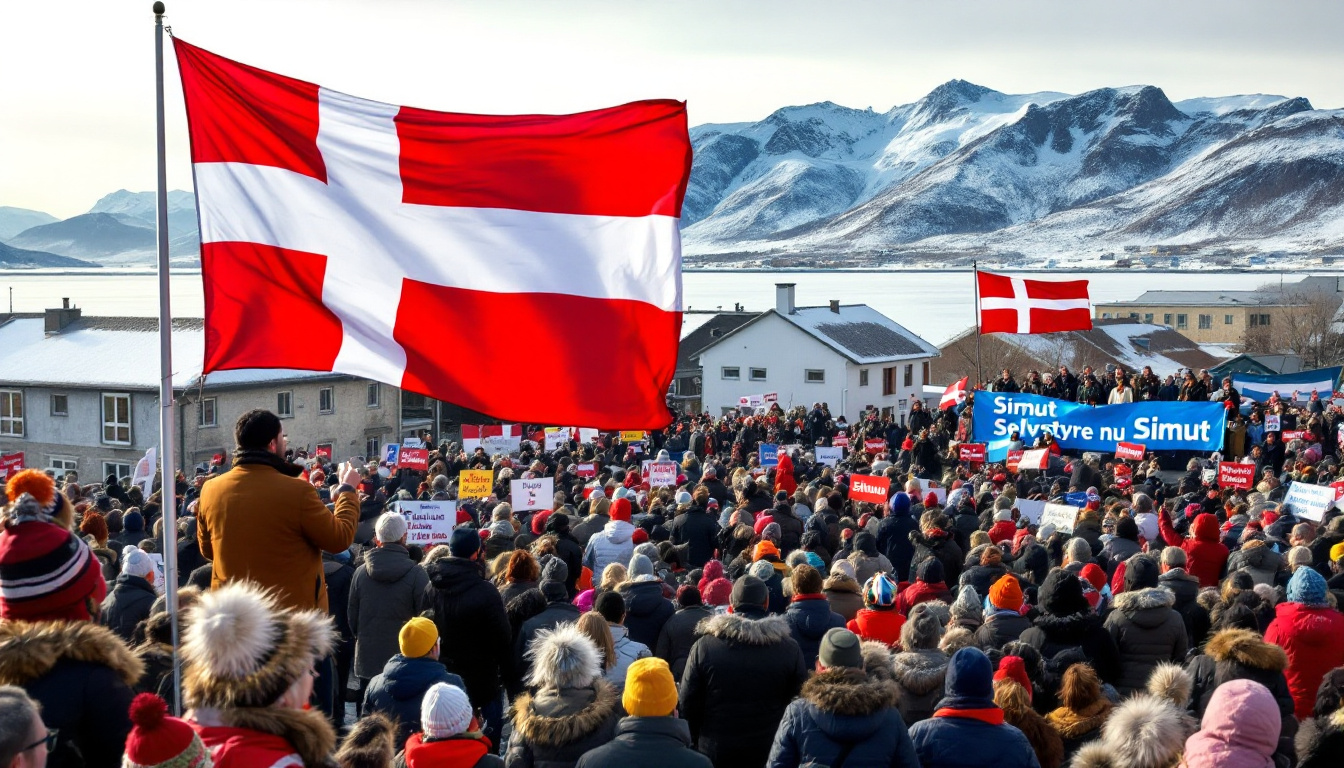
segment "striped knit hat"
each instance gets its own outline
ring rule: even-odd
[[[868,605],[886,608],[894,605],[897,591],[896,585],[883,573],[877,573],[868,580],[864,588],[864,600]]]
[[[106,595],[106,586],[101,573],[101,565],[86,542],[65,528],[49,521],[45,505],[26,492],[9,508],[0,537],[0,620],[92,620],[94,611]]]

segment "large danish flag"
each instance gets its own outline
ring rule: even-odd
[[[656,100],[572,115],[489,116],[435,112],[368,101],[248,66],[174,40],[185,97],[199,211],[206,328],[204,372],[243,368],[286,368],[338,372],[378,380],[511,421],[554,424],[577,423],[612,429],[661,428],[671,420],[664,400],[676,363],[681,317],[679,217],[691,160],[684,102]]]
[[[979,311],[980,333],[1037,334],[1092,329],[1092,323],[1088,281],[1045,281],[1016,278],[976,270],[976,276],[979,294]]]

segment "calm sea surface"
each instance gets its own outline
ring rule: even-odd
[[[732,309],[736,302],[753,312],[773,307],[776,282],[795,282],[797,305],[824,305],[834,298],[844,303],[866,303],[937,345],[973,324],[973,279],[970,272],[934,271],[903,272],[891,271],[763,272],[733,271],[725,272],[687,272],[684,276],[684,303],[688,310]],[[157,314],[157,279],[152,272],[50,271],[0,271],[0,312],[7,311],[11,287],[14,311],[31,312],[58,306],[65,296],[90,315],[152,316]],[[1135,270],[1116,272],[1053,272],[1031,275],[1052,279],[1089,279],[1093,303],[1134,299],[1146,290],[1245,290],[1282,281],[1290,283],[1307,276],[1307,272],[1201,273],[1145,272]],[[200,317],[204,311],[200,272],[183,272],[172,276],[172,309],[175,316]],[[693,313],[687,316],[688,327],[700,319]]]

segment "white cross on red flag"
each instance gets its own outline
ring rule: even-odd
[[[1067,281],[1048,281],[1017,278],[976,270],[979,298],[980,333],[1037,334],[1089,329],[1093,328],[1087,280]]]
[[[382,381],[508,421],[589,425],[608,429],[661,428],[671,420],[664,399],[675,370],[681,318],[679,217],[692,159],[683,101],[644,101],[573,115],[492,116],[436,112],[369,101],[254,68],[174,40],[187,110],[200,222],[206,334],[204,369],[279,368],[338,372]]]

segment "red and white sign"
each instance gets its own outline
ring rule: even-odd
[[[1024,451],[1018,461],[1018,471],[1027,469],[1038,470],[1043,470],[1048,467],[1049,457],[1049,449],[1034,449]]]
[[[968,376],[961,379],[946,388],[940,401],[939,409],[943,410],[957,406],[965,402],[967,396]]]
[[[1337,500],[1344,497],[1344,481],[1335,481],[1330,484],[1330,487],[1334,489],[1336,501]]]
[[[668,487],[676,485],[679,467],[675,462],[648,462],[645,468],[645,478],[651,487]]]
[[[1293,440],[1305,439],[1307,434],[1306,430],[1295,430],[1291,431],[1283,431],[1281,434],[1281,438],[1283,442],[1289,442]]]
[[[1127,465],[1121,464],[1114,467],[1114,478],[1116,487],[1123,489],[1132,486],[1132,469]]]
[[[25,468],[23,451],[18,453],[5,455],[0,456],[0,479],[4,479],[9,475],[17,472]]]
[[[1245,464],[1229,462],[1220,462],[1218,466],[1217,482],[1220,487],[1227,487],[1243,489],[1252,489],[1255,484],[1255,466],[1251,464]]]
[[[886,504],[890,485],[890,478],[884,475],[877,476],[869,475],[852,475],[849,493],[850,501],[860,501],[881,504]]]
[[[1005,465],[1009,472],[1017,472],[1019,468],[1019,463],[1025,451],[1021,450],[1011,450],[1006,452],[1006,458]]]
[[[849,438],[845,431],[839,431],[836,436],[832,438],[832,446],[846,448],[849,446]],[[1344,425],[1340,428],[1344,429]]]
[[[427,471],[428,467],[428,449],[422,448],[411,448],[403,447],[400,452],[399,459],[399,467],[404,468],[421,471]]]
[[[487,454],[510,453],[519,449],[522,438],[522,426],[517,424],[504,424],[500,425],[462,425],[463,448],[468,453],[472,453],[479,447],[484,449]]]
[[[1017,278],[977,270],[976,276],[979,293],[980,333],[1037,334],[1092,329],[1091,308],[1087,281],[1046,281]]]
[[[885,451],[887,446],[886,441],[880,438],[874,439],[864,439],[864,449],[866,453],[875,454]]]
[[[968,443],[963,443],[958,446],[958,450],[959,460],[972,463],[982,463],[986,462],[987,448],[986,444]]]
[[[679,216],[692,162],[685,103],[671,100],[644,101],[573,115],[492,116],[435,112],[365,100],[225,59],[174,38],[185,99],[198,206],[206,316],[204,372],[245,368],[285,368],[337,372],[366,377],[513,421],[659,429],[671,421],[665,397],[675,369],[681,320]],[[443,327],[471,328],[494,316],[534,331],[525,350],[463,334],[442,334]],[[571,364],[589,351],[588,340],[571,327],[604,327],[604,343],[621,350],[623,377],[600,366]],[[542,372],[566,371],[562,385]]]
[[[581,463],[576,465],[576,474],[582,478],[594,478],[597,474],[596,463]]]
[[[1123,442],[1119,442],[1116,447],[1115,456],[1118,459],[1139,461],[1143,459],[1146,451],[1146,446],[1141,444],[1136,444]]]
[[[330,444],[320,444],[315,447],[314,455],[320,458],[324,458],[330,461],[333,456],[333,446]]]

